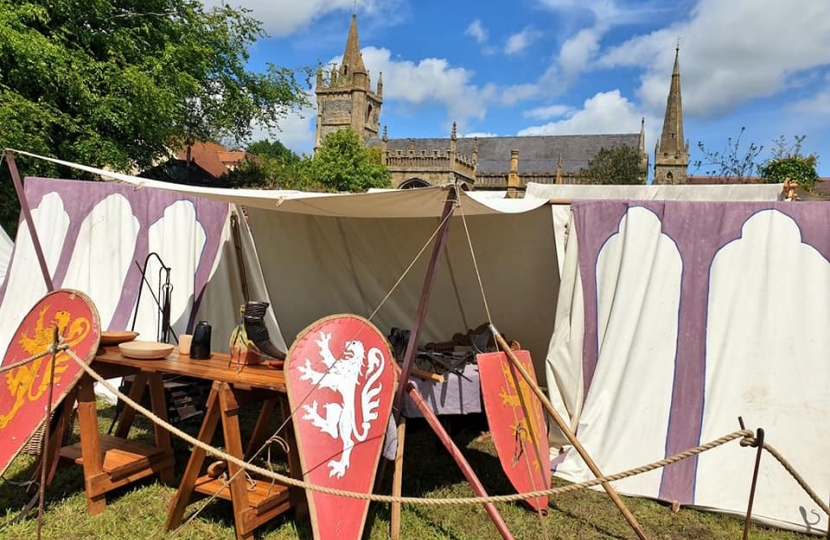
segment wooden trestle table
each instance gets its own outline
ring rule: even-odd
[[[166,422],[167,408],[161,375],[172,374],[213,381],[204,418],[197,438],[210,446],[218,422],[222,423],[225,451],[241,459],[250,459],[269,437],[269,421],[278,406],[284,419],[289,412],[283,371],[263,365],[236,366],[230,364],[228,354],[214,353],[208,360],[197,360],[174,353],[161,360],[123,358],[117,346],[100,349],[91,366],[106,378],[136,375],[129,396],[140,402],[145,388],[149,388],[152,412]],[[163,483],[173,482],[175,461],[169,432],[155,424],[155,446],[128,441],[127,436],[135,414],[132,408],[125,406],[115,436],[99,435],[93,380],[87,374],[77,385],[78,415],[81,442],[61,449],[61,457],[83,465],[88,508],[91,514],[104,512],[107,492],[157,473]],[[200,475],[206,456],[205,451],[194,446],[178,489],[170,504],[166,527],[168,531],[180,525],[188,505],[203,497],[215,496],[232,502],[237,539],[251,539],[256,528],[292,507],[302,515],[307,511],[303,491],[264,479],[257,480],[253,488],[238,466],[227,463],[226,479]],[[240,404],[260,403],[260,412],[247,446],[244,451],[238,415]],[[290,476],[301,478],[301,470],[292,426],[289,421],[280,435],[289,443],[288,464]]]

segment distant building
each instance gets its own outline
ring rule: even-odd
[[[180,150],[175,156],[139,173],[138,176],[169,182],[188,185],[214,187],[224,187],[223,183],[218,181],[222,175],[234,169],[243,161],[247,159],[257,159],[256,157],[241,150],[230,150],[220,144],[213,142],[195,142]]]
[[[661,138],[656,142],[654,162],[654,184],[683,184],[687,182],[689,159],[689,142],[684,138],[679,59],[679,45],[676,52]]]
[[[589,181],[579,174],[603,147],[629,145],[640,150],[643,180],[648,174],[649,158],[645,150],[644,122],[638,132],[612,134],[510,137],[458,138],[454,124],[449,138],[388,138],[386,127],[379,138],[380,116],[383,103],[383,81],[380,73],[374,92],[360,52],[356,15],[352,15],[342,63],[329,69],[319,66],[317,74],[317,113],[315,151],[330,132],[347,127],[362,135],[367,145],[381,148],[383,162],[391,172],[393,186],[402,188],[419,187],[455,182],[467,189],[505,190],[516,195],[523,190],[528,182],[573,184]],[[677,101],[679,107],[679,72],[677,82]],[[679,131],[682,138],[682,117]],[[679,176],[679,172],[672,172],[673,177]]]

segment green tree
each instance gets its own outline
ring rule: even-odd
[[[759,173],[766,183],[781,183],[788,179],[797,181],[799,186],[809,191],[813,189],[818,178],[817,168],[818,158],[817,154],[802,155],[802,145],[807,136],[794,136],[794,143],[789,143],[782,134],[774,143],[771,157],[759,168]]]
[[[358,135],[350,129],[341,129],[327,135],[317,153],[310,161],[308,171],[310,187],[316,185],[327,191],[340,192],[362,192],[372,188],[391,188],[391,176],[387,168],[383,165],[379,149],[368,149]]]
[[[586,167],[580,171],[580,175],[592,184],[645,184],[646,174],[642,167],[642,159],[638,149],[629,145],[620,145],[607,148],[603,146]]]
[[[270,129],[275,127],[292,107],[308,103],[302,72],[270,65],[261,74],[247,71],[248,47],[264,35],[261,24],[249,16],[248,11],[223,5],[208,9],[194,0],[97,0],[91,3],[74,0],[0,0],[0,143],[5,146],[99,167],[127,170],[134,166],[143,168],[189,141],[226,138],[247,140],[255,123]],[[19,158],[21,173],[47,175],[70,174],[50,164]],[[4,227],[16,227],[17,210],[1,207]],[[0,178],[4,200],[11,193],[7,178]]]
[[[299,163],[302,159],[298,154],[285,146],[279,141],[273,141],[261,140],[255,142],[248,146],[247,152],[264,159],[272,159],[282,164],[286,165]]]
[[[764,149],[763,145],[752,143],[745,149],[741,149],[741,140],[746,129],[742,127],[736,139],[728,138],[726,148],[719,151],[713,151],[706,148],[703,142],[698,142],[698,147],[704,157],[694,162],[695,171],[705,166],[705,174],[726,179],[731,178],[740,183],[748,177],[754,176],[758,168],[757,159]]]
[[[244,161],[235,169],[224,174],[221,179],[229,188],[279,189],[289,189],[306,190],[313,189],[308,177],[309,158],[302,157],[286,147],[279,141],[272,141],[261,140],[250,145],[246,152],[252,156]]]

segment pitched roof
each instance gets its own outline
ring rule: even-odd
[[[509,171],[511,150],[519,150],[519,173],[542,172],[554,172],[561,155],[563,174],[574,173],[587,166],[601,148],[625,145],[639,148],[639,133],[621,134],[530,136],[488,137],[478,138],[478,154],[477,173],[505,173]],[[435,150],[446,151],[450,148],[450,138],[424,138],[420,139],[388,139],[387,149],[392,152],[399,150],[406,153],[413,145],[416,152],[425,151],[430,154]],[[471,158],[476,139],[470,138],[459,138],[457,142],[457,152]],[[368,143],[372,146],[379,146],[381,141],[374,140]]]
[[[226,172],[234,165],[244,160],[247,156],[246,152],[237,150],[229,150],[220,144],[212,142],[196,142],[191,146],[190,155],[190,159],[215,178],[217,178]],[[187,160],[187,149],[186,147],[179,151],[175,157],[180,160]]]

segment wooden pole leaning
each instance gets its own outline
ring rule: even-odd
[[[556,411],[547,397],[516,357],[509,345],[500,334],[494,325],[490,324],[490,328],[496,341],[511,363],[526,381],[531,389],[541,402],[548,413],[584,461],[596,478],[603,477],[602,473],[596,464],[576,437],[570,427]],[[602,486],[636,534],[640,540],[649,540],[634,516],[611,485],[607,482],[602,482]]]
[[[409,396],[452,457],[471,486],[475,494],[481,497],[486,497],[487,493],[469,463],[444,429],[437,417],[418,390],[417,386],[410,381],[398,382],[403,385]],[[494,504],[489,502],[483,504],[486,512],[496,527],[503,540],[513,540],[512,534]]]
[[[23,215],[28,227],[33,245],[42,275],[48,292],[54,291],[54,287],[46,262],[42,247],[36,229],[28,202],[26,198],[18,169],[11,150],[5,149],[5,156],[16,192],[18,197]]]

